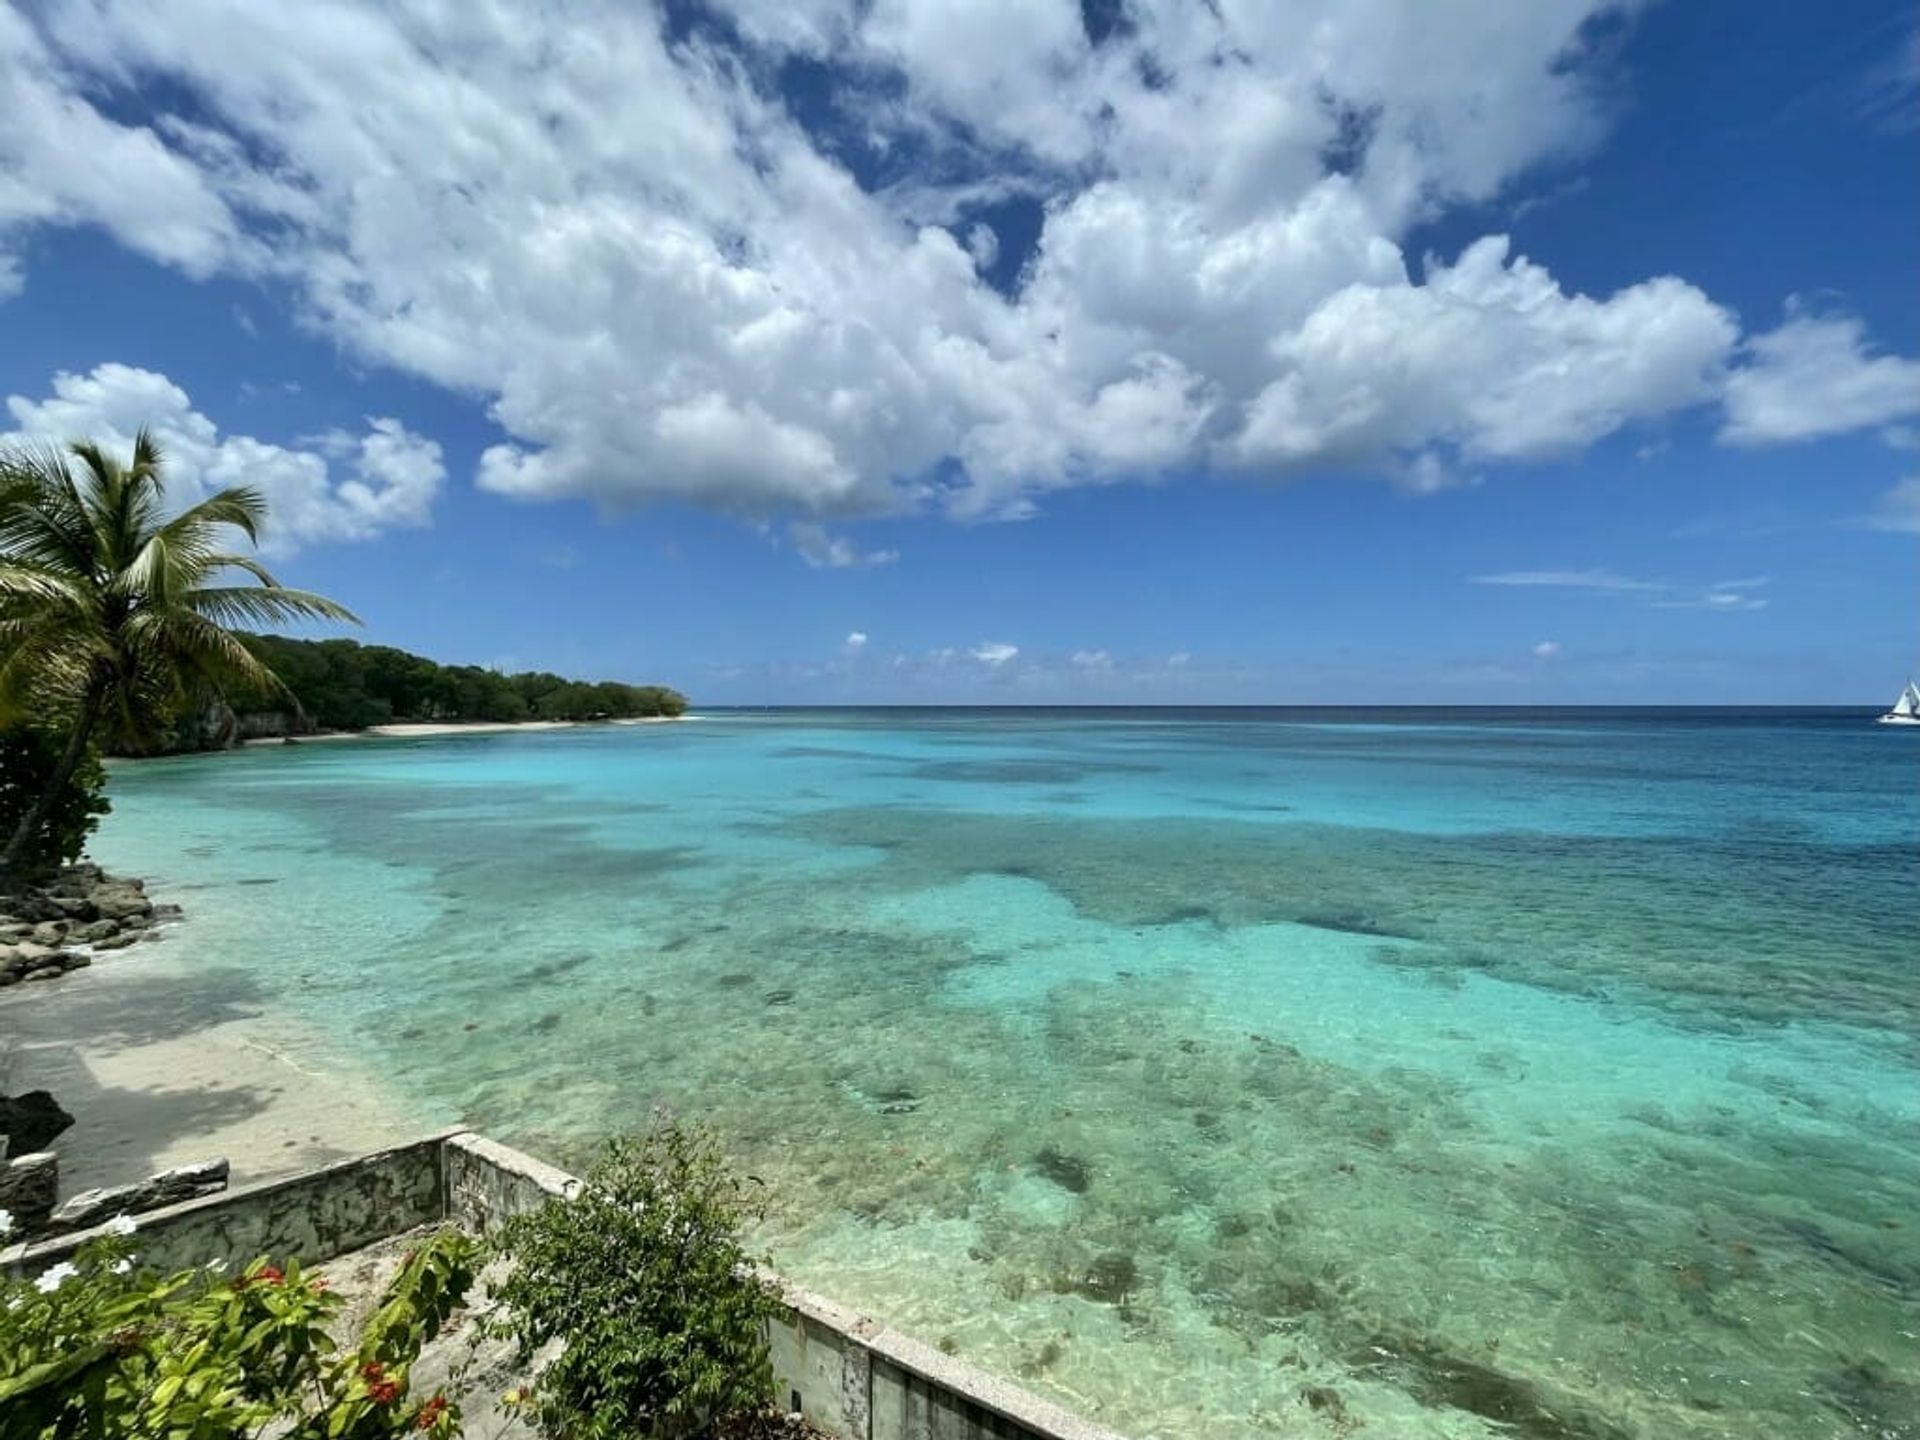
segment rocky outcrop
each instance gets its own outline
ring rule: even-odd
[[[7,1240],[15,1241],[42,1228],[55,1205],[58,1185],[58,1162],[54,1153],[37,1152],[15,1157],[0,1167],[0,1208],[11,1217]]]
[[[47,1090],[34,1090],[15,1096],[0,1095],[0,1137],[5,1143],[0,1146],[0,1154],[16,1158],[47,1149],[51,1142],[75,1123],[73,1117],[62,1108]]]
[[[29,981],[51,980],[89,965],[94,953],[120,949],[153,936],[155,923],[180,915],[178,906],[157,905],[145,895],[141,880],[106,875],[98,866],[83,863],[63,868],[48,880],[0,898],[0,989]]]

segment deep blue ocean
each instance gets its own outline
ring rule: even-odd
[[[774,1199],[764,1238],[780,1265],[821,1289],[1138,1436],[1672,1438],[1920,1436],[1920,740],[1856,713],[1399,710],[715,711],[676,725],[313,743],[118,767],[98,855],[189,910],[170,947],[311,1031],[431,1123],[464,1121],[570,1164],[659,1106],[709,1122]]]

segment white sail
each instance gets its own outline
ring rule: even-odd
[[[1910,679],[1890,711],[1880,717],[1880,723],[1885,724],[1920,727],[1920,686]]]

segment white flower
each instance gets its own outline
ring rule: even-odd
[[[132,1267],[131,1259],[123,1257],[109,1267],[111,1273],[118,1275],[128,1274]]]
[[[121,1214],[106,1222],[102,1228],[107,1235],[126,1237],[135,1234],[138,1228],[137,1224],[129,1215]]]
[[[13,1227],[13,1218],[11,1212],[4,1208],[0,1208],[0,1239],[10,1234]]]
[[[66,1280],[78,1273],[75,1264],[63,1261],[53,1266],[39,1276],[35,1282],[35,1288],[41,1293],[46,1294],[56,1292]]]

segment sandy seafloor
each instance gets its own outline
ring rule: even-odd
[[[189,911],[167,939],[0,1001],[9,1078],[51,1084],[80,1114],[73,1173],[104,1180],[222,1151],[244,1176],[271,1173],[452,1123],[469,1123],[568,1164],[661,1105],[712,1123],[772,1199],[763,1240],[797,1278],[1140,1436],[1898,1437],[1920,1434],[1920,872],[1919,751],[1847,718],[918,713],[725,717],[677,726],[295,746],[121,768],[98,856]]]

